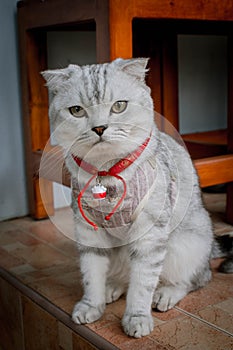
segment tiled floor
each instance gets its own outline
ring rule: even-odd
[[[212,261],[212,265],[214,273],[212,281],[204,288],[190,294],[186,297],[172,310],[166,313],[154,312],[155,329],[150,335],[139,340],[128,337],[123,333],[120,322],[125,308],[125,298],[107,306],[104,316],[98,322],[85,326],[74,326],[70,320],[70,316],[74,303],[82,297],[82,290],[79,271],[77,265],[78,256],[74,241],[60,233],[57,229],[49,220],[39,221],[34,221],[29,218],[22,218],[0,223],[0,266],[2,267],[1,292],[0,296],[3,307],[0,311],[0,333],[5,332],[0,341],[0,349],[12,350],[44,350],[57,349],[70,350],[95,348],[92,344],[101,349],[111,348],[108,342],[120,349],[154,349],[227,350],[233,349],[233,275],[223,275],[216,270],[221,260]],[[221,194],[207,194],[205,199],[212,216],[216,233],[233,232],[233,227],[224,223],[224,210],[225,196]],[[17,331],[23,334],[18,342],[14,343],[14,339],[19,339]],[[34,342],[39,333],[40,341]],[[109,341],[101,343],[101,338]],[[65,217],[63,210],[59,215]],[[97,338],[90,336],[97,333]],[[10,346],[4,347],[4,342]],[[12,321],[7,322],[7,318]]]

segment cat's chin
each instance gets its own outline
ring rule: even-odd
[[[93,147],[97,146],[102,147],[109,147],[109,146],[111,143],[111,141],[101,139],[93,143]]]
[[[106,138],[102,138],[99,140],[93,143],[89,150],[93,154],[99,155],[101,158],[103,155],[104,159],[107,154],[111,154],[116,156],[116,158],[127,155],[129,153],[134,151],[142,142],[140,138],[134,137],[132,140],[132,137],[124,138],[120,137],[122,138],[112,138],[110,139]]]
[[[96,161],[101,161],[105,162],[110,160],[113,159],[117,159],[128,154],[128,145],[123,142],[120,142],[103,140],[98,142],[92,145],[92,146],[86,154],[85,156],[92,158],[94,157],[95,162]]]
[[[109,150],[113,150],[116,149],[117,144],[111,141],[101,140],[103,141],[99,141],[93,144],[92,148],[91,146],[91,151],[96,153],[94,154],[98,155],[98,154],[100,155],[109,151]]]
[[[88,142],[77,142],[79,141],[74,142],[71,149],[71,153],[83,159],[87,157],[91,160],[98,161],[98,160],[107,161],[111,159],[118,159],[127,155],[135,150],[139,146],[143,143],[145,139],[148,135],[133,135],[128,134],[127,137],[122,137],[122,134],[119,138],[117,135],[103,135],[100,137],[93,137],[88,139]]]

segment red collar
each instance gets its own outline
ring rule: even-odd
[[[78,166],[80,167],[88,173],[92,175],[92,176],[81,191],[78,196],[78,206],[83,217],[89,224],[93,226],[95,230],[99,230],[98,229],[97,225],[90,220],[85,214],[83,210],[81,200],[84,193],[86,191],[93,179],[97,177],[112,176],[122,181],[124,188],[123,194],[121,198],[111,212],[105,218],[105,220],[109,220],[114,213],[121,204],[124,199],[126,195],[126,185],[125,181],[122,177],[117,175],[127,168],[140,156],[143,151],[147,146],[150,140],[151,136],[149,136],[142,145],[140,145],[132,154],[128,154],[126,158],[123,158],[114,165],[107,171],[99,171],[96,167],[76,156],[72,154],[72,157]]]
[[[90,164],[78,157],[72,154],[72,156],[77,165],[90,174],[98,176],[113,176],[120,173],[131,165],[141,154],[148,144],[150,140],[150,136],[149,136],[142,145],[139,146],[135,151],[119,161],[114,165],[107,171],[100,171],[94,166]]]

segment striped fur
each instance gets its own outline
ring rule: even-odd
[[[131,336],[140,337],[149,334],[153,328],[153,320],[151,314],[151,305],[162,311],[170,309],[189,292],[206,284],[210,278],[209,260],[213,237],[210,219],[202,204],[198,179],[186,150],[170,137],[158,130],[154,122],[153,103],[150,94],[150,89],[145,85],[146,59],[123,60],[119,59],[109,64],[85,66],[81,67],[73,65],[61,70],[44,72],[48,87],[53,95],[50,107],[50,115],[57,141],[64,149],[67,165],[74,180],[83,188],[91,176],[75,165],[71,153],[87,161],[101,170],[109,169],[114,163],[136,149],[151,134],[150,142],[137,161],[121,173],[128,185],[133,181],[136,169],[143,166],[153,155],[156,168],[156,178],[155,185],[140,211],[134,215],[128,225],[117,227],[101,227],[96,233],[83,219],[79,212],[75,197],[73,203],[76,237],[80,253],[80,264],[83,277],[84,295],[82,300],[75,305],[72,318],[78,324],[92,322],[101,317],[107,303],[117,300],[123,293],[127,293],[126,309],[122,322],[125,333]],[[126,110],[118,114],[113,112],[112,107],[116,101],[128,101]],[[102,179],[103,185],[110,188],[119,188],[120,184],[117,179],[107,177]],[[73,106],[80,106],[86,111],[82,118],[74,117],[68,109]],[[100,137],[92,129],[100,125],[108,126]]]

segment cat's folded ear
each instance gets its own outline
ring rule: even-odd
[[[80,71],[80,67],[78,65],[74,65],[70,64],[67,68],[62,69],[48,70],[41,72],[42,75],[46,81],[46,85],[49,89],[51,92],[56,93],[58,88],[59,87],[64,83],[68,81],[73,73],[76,72]]]
[[[145,81],[145,76],[149,69],[146,68],[148,63],[149,58],[142,58],[124,59],[119,58],[112,62],[121,68],[121,70],[130,75],[143,82]]]

